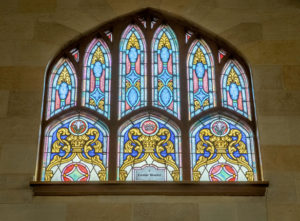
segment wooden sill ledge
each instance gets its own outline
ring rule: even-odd
[[[264,196],[269,183],[268,181],[242,182],[194,182],[190,181],[172,182],[120,182],[116,181],[100,182],[78,182],[74,183],[62,182],[49,182],[33,181],[29,184],[33,189],[34,196],[73,196],[96,195],[168,195],[181,196],[185,195],[192,196]]]

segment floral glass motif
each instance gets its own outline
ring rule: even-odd
[[[139,118],[126,124],[120,129],[119,134],[118,173],[117,180],[124,181],[178,181],[182,180],[181,158],[181,150],[180,143],[181,137],[179,129],[166,120],[150,115]]]
[[[248,86],[248,82],[245,74],[241,66],[235,61],[229,61],[225,66],[221,79],[222,104],[225,107],[235,111],[250,119],[251,121],[250,102]]]
[[[49,81],[50,82],[49,87],[48,97],[47,112],[47,119],[64,110],[76,105],[76,94],[77,80],[74,69],[73,65],[66,59],[61,59],[55,66],[52,71]]]
[[[103,181],[107,180],[108,142],[108,130],[106,126],[100,122],[80,115],[76,116],[70,117],[47,128],[44,139],[43,165],[42,172],[42,181]]]
[[[191,129],[190,134],[191,160],[192,180],[197,181],[253,181],[257,180],[253,135],[250,129],[239,123],[222,116],[216,116],[202,121],[198,121]]]
[[[110,95],[111,73],[111,62],[110,53],[108,48],[105,42],[99,39],[94,39],[88,47],[85,55],[84,62],[83,79],[83,83],[82,104],[90,109],[95,110],[109,119],[110,115]]]
[[[180,114],[179,110],[180,106],[179,87],[179,49],[177,39],[175,34],[172,29],[168,26],[160,26],[154,34],[154,38],[152,44],[152,55],[153,87],[153,105],[159,108],[163,109],[167,111],[178,118],[180,118]]]
[[[146,106],[146,95],[147,97],[146,88],[146,45],[143,33],[141,31],[136,25],[129,25],[123,33],[120,44],[120,79],[119,100],[120,104],[119,113],[119,118],[120,118],[134,110],[136,110],[142,107]]]
[[[214,107],[216,104],[215,83],[214,80],[214,64],[212,55],[210,50],[205,42],[197,40],[193,42],[190,48],[187,60],[188,85],[189,105],[189,114],[190,118],[191,118],[205,110]]]

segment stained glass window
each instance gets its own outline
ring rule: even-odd
[[[175,34],[172,29],[168,26],[160,26],[156,31],[152,43],[152,67],[153,75],[152,79],[153,83],[153,106],[163,109],[180,119],[180,112],[179,79],[179,49],[177,39]]]
[[[248,82],[245,74],[242,67],[235,61],[229,61],[225,66],[222,74],[221,81],[222,103],[223,106],[230,109],[235,111],[250,119],[251,119],[250,104],[250,98],[248,88]]]
[[[109,135],[107,127],[102,123],[81,115],[70,117],[49,126],[46,130],[44,137],[43,164],[42,173],[42,181],[103,181],[107,180],[107,175],[108,171],[107,167],[108,155],[108,139]]]
[[[195,40],[191,46],[188,55],[187,62],[188,82],[189,108],[190,112],[189,114],[190,118],[191,118],[203,111],[213,107],[216,105],[215,83],[214,76],[214,63],[213,58],[211,52],[206,43],[202,40]]]
[[[255,156],[253,135],[252,131],[248,128],[246,126],[222,116],[216,116],[198,122],[191,128],[190,135],[190,148],[191,158],[192,180],[197,181],[252,181],[257,180]]]
[[[82,101],[83,105],[98,112],[108,118],[110,117],[110,94],[111,72],[111,64],[110,53],[108,48],[105,42],[99,39],[94,39],[91,43],[86,50],[84,61],[83,76],[83,92]]]
[[[70,42],[49,64],[46,72],[42,122],[40,132],[41,136],[40,143],[39,165],[37,171],[37,181],[67,181],[71,182],[86,181],[105,181],[112,182],[120,181],[120,186],[124,186],[122,181],[134,182],[143,181],[173,181],[169,185],[177,185],[176,181],[192,182],[211,181],[263,181],[259,161],[259,146],[252,86],[250,70],[241,56],[236,54],[226,42],[214,35],[199,30],[192,24],[148,9],[140,13],[119,18],[81,36],[75,41]],[[107,185],[103,182],[97,188],[109,189],[111,185]],[[135,184],[126,185],[125,189],[137,185]],[[156,186],[160,187],[160,183],[156,182]]]
[[[49,84],[48,96],[47,113],[47,119],[62,111],[67,109],[76,105],[76,94],[77,80],[74,69],[73,65],[66,59],[60,59],[54,67],[51,73]]]
[[[163,119],[149,114],[130,121],[121,127],[119,131],[118,167],[118,175],[117,180],[124,181],[178,181],[182,180],[181,163],[181,148],[180,144],[181,136],[178,128],[166,119]]]
[[[146,98],[147,94],[146,89],[146,45],[143,33],[141,31],[136,25],[129,25],[123,33],[120,44],[120,89],[119,100],[120,104],[119,111],[119,117],[122,117],[127,114],[142,107],[146,106]]]

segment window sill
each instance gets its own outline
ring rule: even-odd
[[[182,195],[197,196],[264,196],[269,183],[268,181],[246,182],[193,182],[189,181],[175,182],[119,182],[115,181],[103,182],[80,182],[76,183],[56,182],[46,182],[34,181],[29,184],[33,188],[34,196],[73,196],[96,195],[171,195],[178,196]]]

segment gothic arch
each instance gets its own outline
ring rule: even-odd
[[[179,156],[182,162],[181,171],[181,178],[175,180],[189,181],[193,180],[191,143],[189,131],[192,127],[206,118],[221,115],[231,122],[243,125],[251,131],[253,146],[253,159],[256,163],[255,174],[249,181],[262,181],[255,109],[252,81],[249,67],[246,61],[230,44],[190,22],[163,12],[151,9],[145,9],[115,19],[96,28],[71,42],[60,51],[49,64],[46,71],[45,80],[39,156],[37,171],[37,181],[43,181],[43,172],[48,165],[44,165],[46,155],[44,149],[46,144],[47,128],[57,121],[61,121],[70,115],[76,115],[89,116],[102,125],[106,125],[109,137],[107,147],[106,175],[105,180],[116,181],[118,168],[118,150],[125,147],[118,146],[119,128],[127,122],[134,121],[142,113],[151,114],[155,113],[155,121],[160,115],[167,122],[173,122],[180,133],[181,150]],[[56,65],[62,59],[67,60],[71,65],[77,82],[74,94],[75,104],[50,115],[48,113],[50,90],[52,83],[51,77]],[[228,74],[225,68],[234,63],[241,69],[243,82],[247,82],[247,96],[239,97],[239,82],[228,81]],[[236,105],[224,105],[224,91],[229,93],[230,99],[245,102],[247,107],[239,112]],[[222,75],[227,76],[228,88],[222,91]],[[58,150],[54,149],[50,150],[49,155]],[[93,139],[94,135],[87,135],[89,139]],[[81,130],[78,124],[75,129]],[[83,154],[83,158],[90,157]]]

